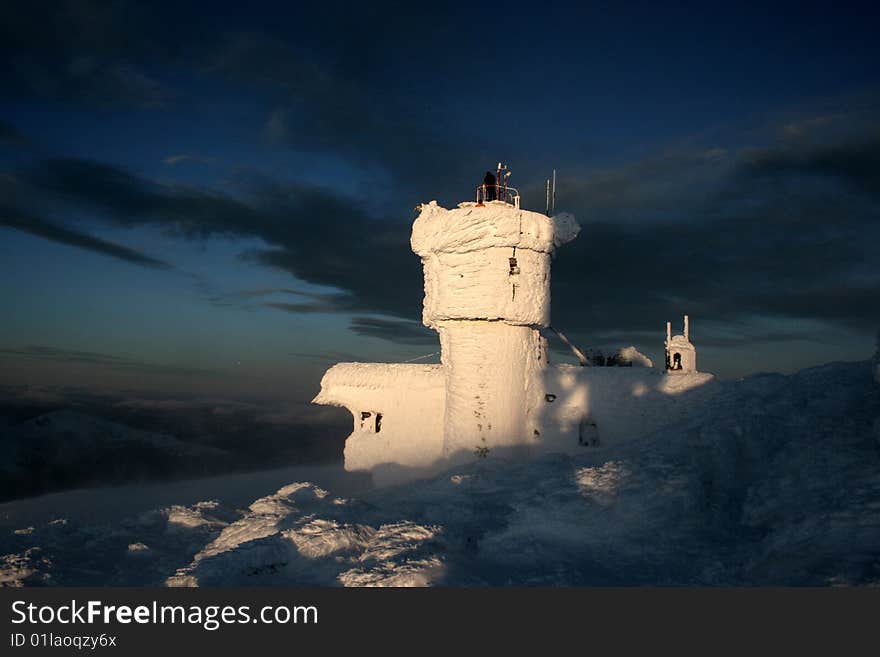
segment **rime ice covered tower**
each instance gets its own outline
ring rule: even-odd
[[[495,448],[530,445],[540,433],[534,415],[545,394],[541,376],[546,364],[545,344],[538,330],[550,324],[550,261],[555,248],[575,237],[580,229],[569,214],[553,218],[499,201],[484,204],[465,203],[449,211],[433,202],[424,206],[412,229],[411,246],[423,261],[425,284],[423,324],[438,331],[440,337],[445,390],[443,453],[447,458],[472,454],[483,455]]]
[[[690,341],[689,328],[689,316],[684,314],[683,325],[683,334],[673,336],[671,332],[671,323],[667,321],[665,346],[666,354],[666,369],[671,372],[691,373],[696,372],[696,349]]]
[[[447,210],[433,201],[422,206],[412,228],[411,247],[423,262],[425,292],[422,323],[439,332],[441,351],[441,365],[346,363],[335,364],[324,376],[315,403],[345,406],[354,415],[354,430],[345,443],[345,467],[349,470],[370,470],[383,481],[406,478],[418,469],[430,470],[448,462],[522,449],[540,442],[540,407],[545,401],[546,347],[539,330],[550,325],[550,262],[556,248],[576,237],[580,228],[570,214],[551,216],[521,209],[517,193],[499,184],[499,201],[482,198]]]

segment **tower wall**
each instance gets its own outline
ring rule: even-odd
[[[545,395],[546,343],[538,331],[550,322],[550,264],[555,248],[575,238],[580,229],[572,216],[564,214],[552,218],[499,202],[462,204],[450,211],[433,202],[423,205],[413,225],[411,240],[413,251],[422,258],[425,288],[423,323],[440,333],[441,365],[343,363],[335,365],[324,376],[315,403],[344,406],[352,413],[354,426],[345,446],[345,467],[349,470],[370,470],[378,483],[398,482],[435,471],[449,461],[488,455],[495,450],[518,449],[540,445],[549,407],[562,392]]]
[[[443,448],[445,456],[487,455],[492,449],[531,445],[537,437],[535,410],[543,396],[542,371],[546,362],[538,329],[550,325],[550,263],[555,247],[576,237],[579,227],[568,215],[556,219],[498,202],[479,206],[467,202],[450,211],[433,202],[424,206],[414,224],[411,242],[414,251],[422,258],[425,281],[423,324],[439,331],[446,393]]]
[[[538,331],[528,326],[512,325],[497,321],[451,320],[441,322],[438,327],[441,339],[442,359],[445,375],[444,456],[454,458],[473,455],[487,455],[493,448],[528,445],[535,440],[532,412],[544,394],[540,378],[544,363],[543,348]]]
[[[671,367],[676,353],[680,355],[681,365],[681,372],[697,372],[696,361],[696,351],[693,345],[681,335],[675,335],[667,344],[667,350]]]
[[[440,321],[454,319],[502,320],[510,324],[530,326],[549,326],[550,292],[550,254],[521,248],[504,246],[465,252],[434,252],[424,259],[425,295],[422,322],[435,329]]]

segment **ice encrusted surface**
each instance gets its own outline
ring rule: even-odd
[[[521,464],[487,458],[427,480],[347,497],[305,480],[284,486],[241,509],[211,500],[189,505],[169,506],[101,523],[55,521],[3,530],[2,575],[5,584],[59,584],[280,585],[307,584],[339,586],[606,584],[789,585],[880,584],[880,444],[874,431],[880,408],[880,387],[874,382],[872,362],[830,364],[791,375],[757,375],[738,382],[727,382],[698,415],[617,447],[585,450],[582,456],[549,456]]]
[[[447,209],[432,201],[421,206],[420,214],[414,223],[411,238],[411,246],[414,252],[421,256],[431,253],[466,253],[496,247],[514,247],[542,252],[550,252],[575,238],[580,229],[573,215],[564,213],[551,217],[538,213],[514,208],[506,203],[492,202],[480,207],[472,203],[461,203],[458,208]]]
[[[423,324],[436,329],[441,322],[449,320],[499,320],[514,325],[545,326],[549,323],[550,301],[550,259],[556,248],[578,236],[579,227],[573,216],[565,214],[554,217],[516,208],[505,203],[491,202],[482,207],[468,202],[450,210],[433,202],[423,205],[412,227],[411,244],[413,251],[422,258],[425,294],[423,312]]]

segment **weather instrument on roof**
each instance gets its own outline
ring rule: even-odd
[[[478,207],[482,207],[486,202],[501,202],[509,205],[513,205],[516,209],[520,209],[520,196],[518,190],[509,186],[508,181],[511,175],[508,165],[498,162],[496,169],[494,190],[492,185],[484,183],[478,186],[476,190],[476,203]]]

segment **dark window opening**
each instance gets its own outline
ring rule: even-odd
[[[381,429],[382,414],[366,411],[360,412],[360,429],[365,432],[372,433],[378,433]]]
[[[587,447],[598,446],[600,443],[597,423],[589,418],[583,418],[579,424],[578,439],[578,444]]]

